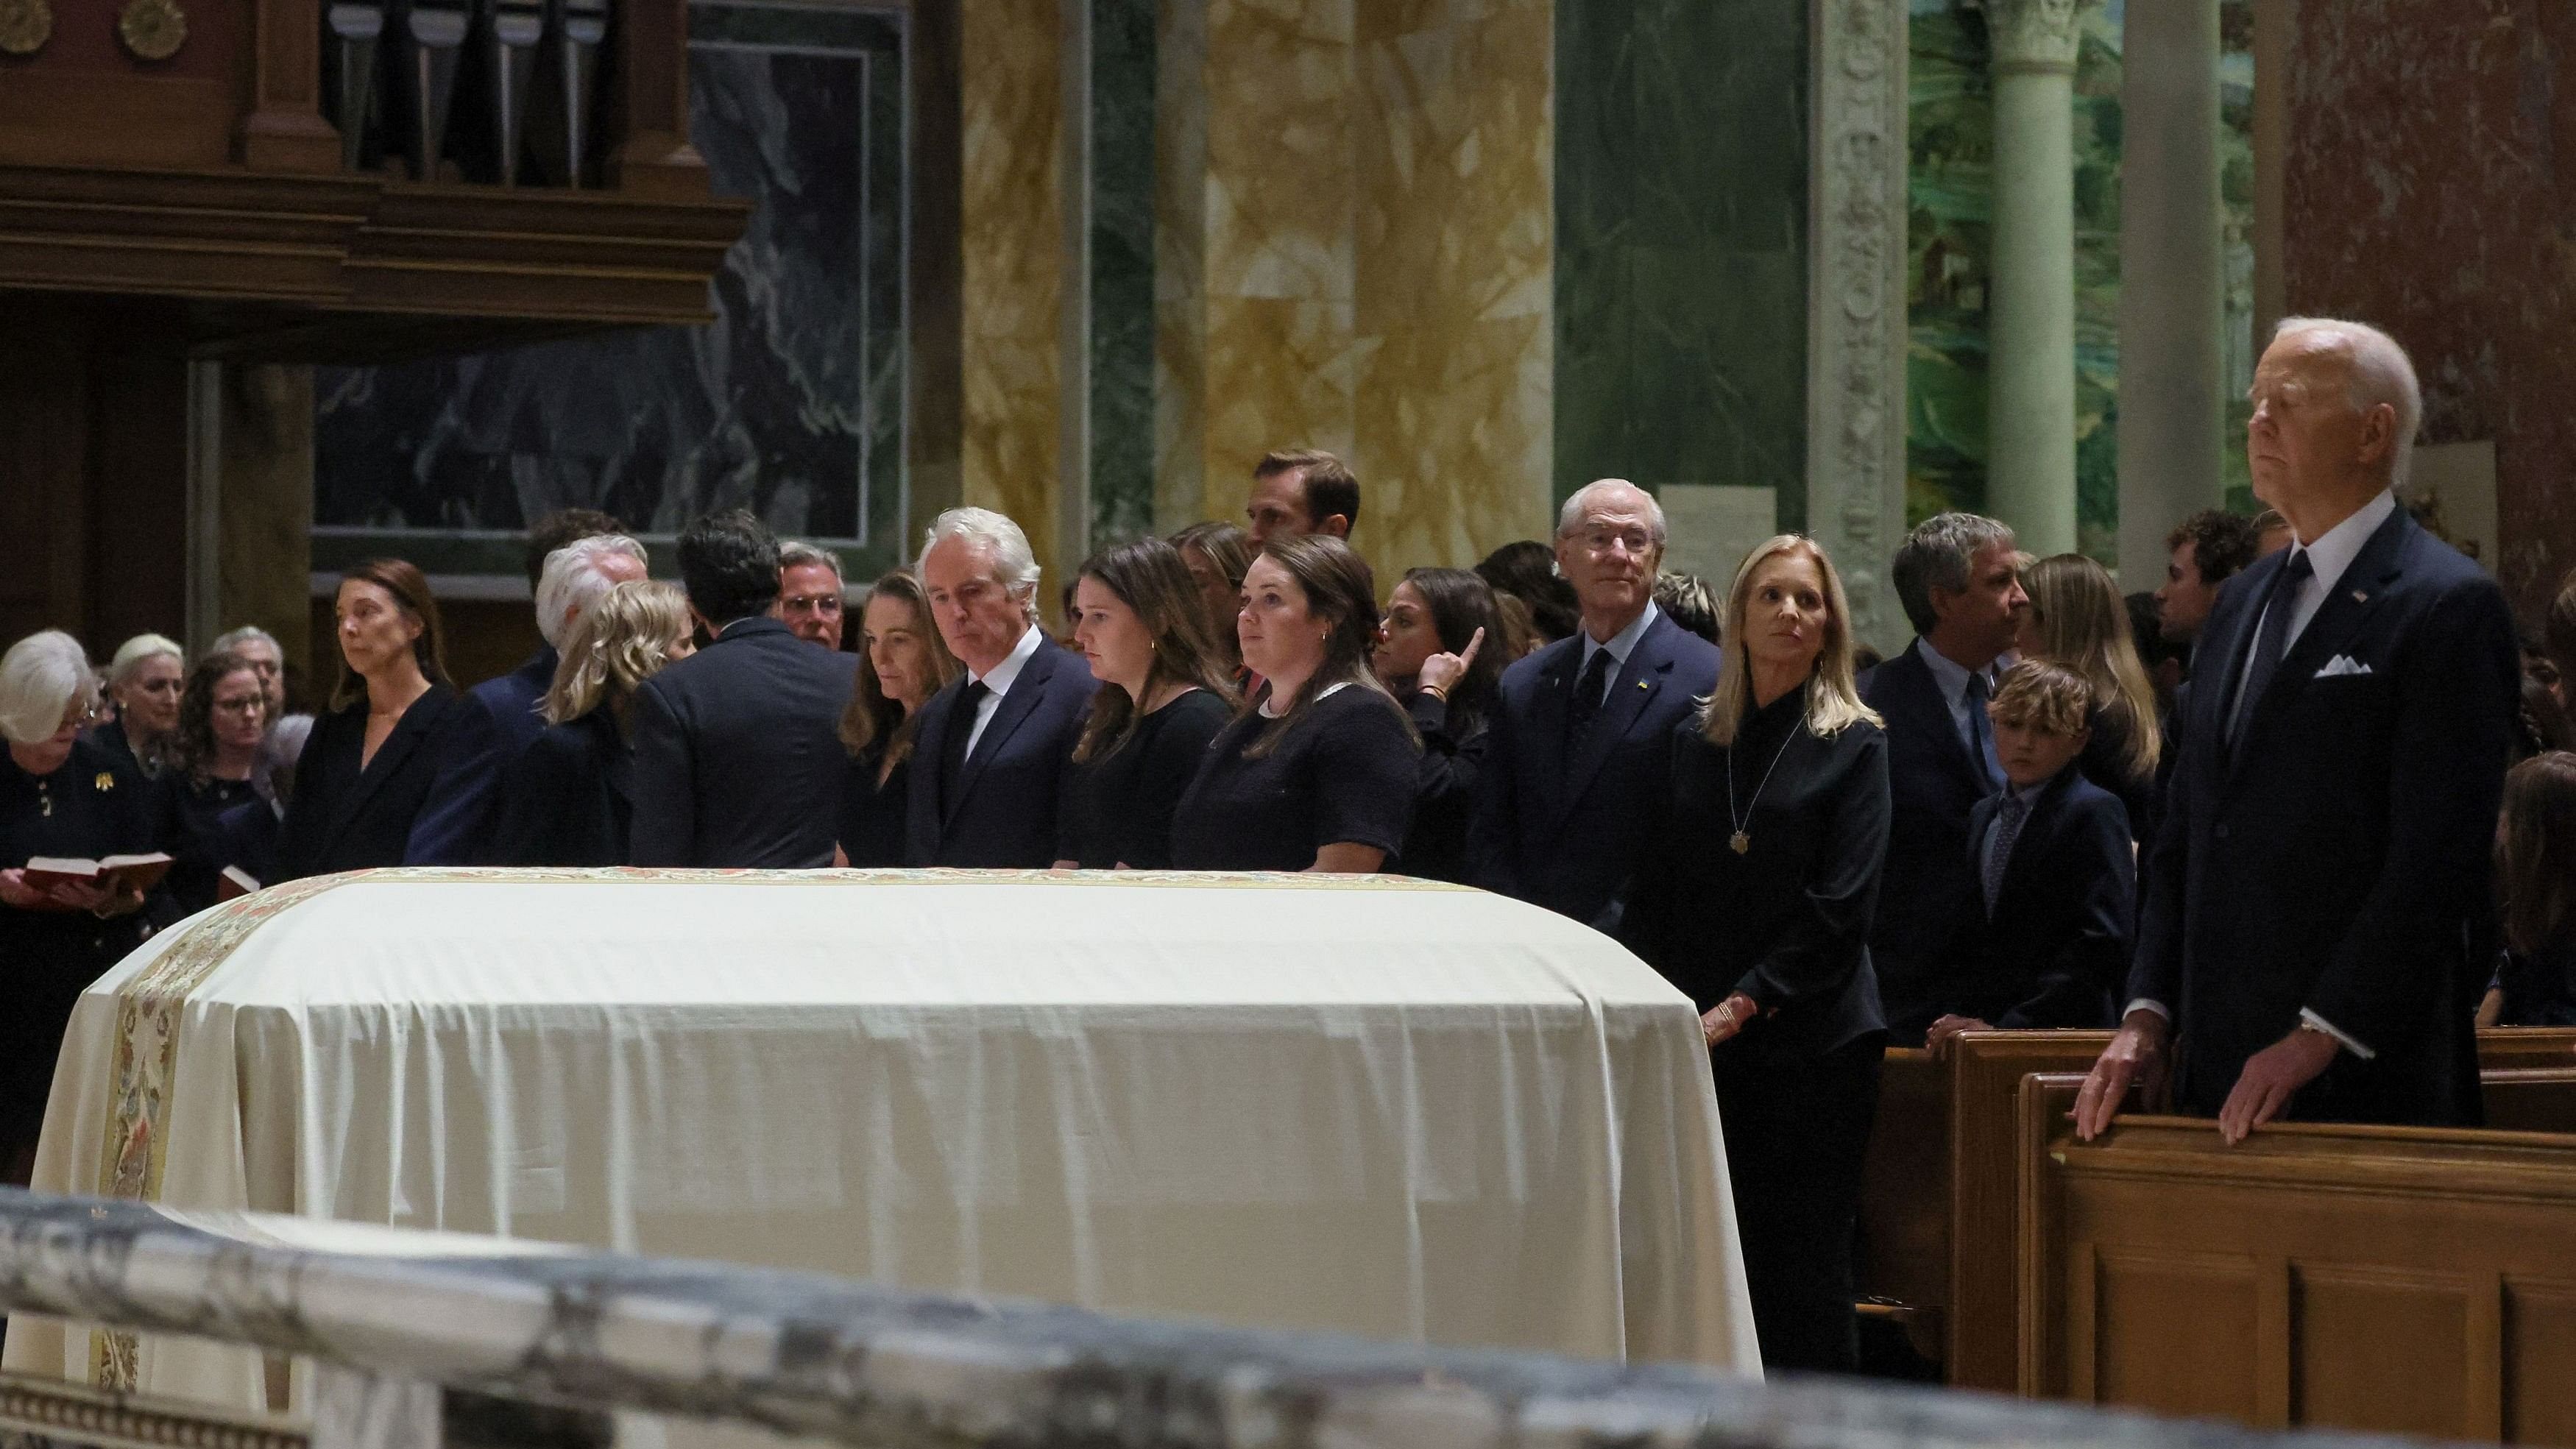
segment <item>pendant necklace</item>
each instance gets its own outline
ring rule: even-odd
[[[1734,749],[1730,746],[1727,765],[1730,822],[1733,828],[1729,841],[1730,848],[1740,856],[1749,853],[1751,840],[1748,829],[1752,812],[1790,742],[1796,738],[1804,722],[1800,721],[1792,726],[1756,788],[1741,817],[1736,812],[1733,764]]]

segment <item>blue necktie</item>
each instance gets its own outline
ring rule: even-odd
[[[1987,681],[1982,671],[1971,672],[1965,692],[1968,706],[1971,750],[1983,776],[1987,792],[2002,788],[2005,778],[1996,752],[1986,708],[1988,691]]]
[[[2244,673],[2227,721],[2226,738],[2231,747],[2240,735],[2244,722],[2258,705],[2285,652],[2292,617],[2295,612],[2299,587],[2315,572],[2306,548],[2294,550],[2268,593],[2250,662]]]
[[[2010,858],[2020,833],[2026,823],[2030,808],[2030,798],[2018,793],[2007,793],[2001,798],[1982,870],[1982,885],[1988,916],[1993,914]]]

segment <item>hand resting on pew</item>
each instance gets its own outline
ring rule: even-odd
[[[2108,1128],[2135,1086],[2149,1106],[2162,1106],[2169,1080],[2169,1023],[2163,1014],[2152,1010],[2132,1009],[2085,1079],[2072,1114],[2079,1139],[2089,1142]]]

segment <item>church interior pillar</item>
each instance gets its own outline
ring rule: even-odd
[[[1993,59],[1993,178],[1988,511],[2016,529],[2022,548],[2040,556],[2073,550],[2076,540],[2072,87],[2079,42],[2079,0],[1986,0]]]

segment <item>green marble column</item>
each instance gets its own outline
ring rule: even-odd
[[[2076,393],[2072,86],[2078,54],[2080,0],[1988,0],[1985,7],[1993,56],[1993,281],[1990,320],[1988,512],[2014,528],[2023,549],[2044,556],[2076,547]]]

